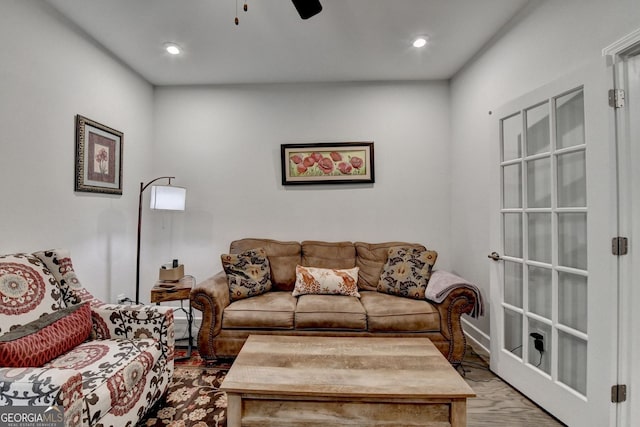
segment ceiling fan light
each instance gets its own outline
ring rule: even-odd
[[[426,46],[427,42],[427,38],[425,37],[418,37],[412,43],[414,47],[419,48]]]
[[[165,47],[166,52],[172,55],[179,55],[182,51],[181,49],[177,44],[173,43],[167,43],[166,42]]]

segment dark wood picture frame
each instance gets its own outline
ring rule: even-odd
[[[74,191],[122,195],[122,189],[123,133],[80,115],[76,115],[75,182]]]
[[[336,142],[328,143],[281,144],[282,185],[334,184],[375,183],[374,166],[374,142]]]

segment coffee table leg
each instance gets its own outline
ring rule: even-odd
[[[233,393],[227,393],[227,427],[241,427],[242,415],[242,402],[241,395]]]
[[[451,405],[451,427],[466,427],[467,422],[466,399],[453,399]]]

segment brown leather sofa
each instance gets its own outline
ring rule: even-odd
[[[421,245],[402,242],[391,242],[374,244],[359,242],[322,242],[316,241],[290,242],[251,238],[234,241],[230,246],[230,253],[237,254],[250,249],[265,248],[271,271],[272,290],[261,295],[231,302],[226,274],[222,271],[194,287],[190,296],[192,306],[202,312],[202,321],[197,340],[200,354],[206,359],[235,357],[250,334],[302,335],[310,336],[425,337],[430,339],[449,361],[456,366],[463,360],[466,344],[460,320],[462,314],[476,312],[479,295],[468,287],[460,286],[448,291],[442,303],[400,297],[376,291],[378,280],[387,259],[388,248],[396,246],[425,248]],[[358,286],[361,297],[307,294],[296,297],[292,296],[296,276],[295,270],[297,265],[341,269],[359,267]]]

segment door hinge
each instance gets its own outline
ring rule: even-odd
[[[609,106],[613,108],[620,108],[624,107],[625,103],[625,94],[624,90],[618,89],[610,89],[608,93]]]
[[[612,403],[618,403],[625,402],[627,397],[627,389],[626,385],[613,385],[611,388],[611,399]]]
[[[614,237],[612,240],[612,254],[617,256],[626,255],[628,252],[628,238],[624,237]]]

